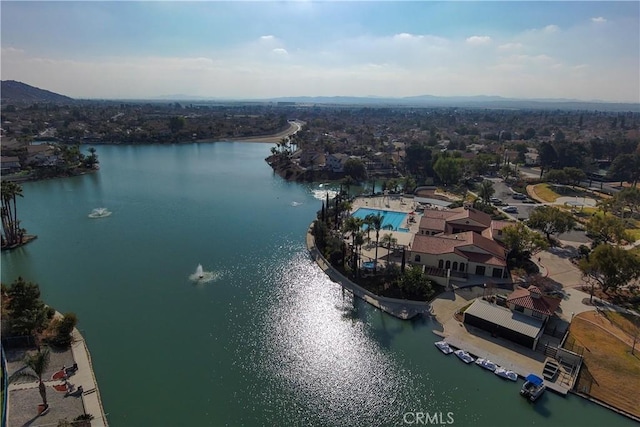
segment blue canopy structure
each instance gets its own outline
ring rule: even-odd
[[[527,381],[537,386],[541,385],[543,383],[543,379],[533,374],[529,374],[526,378],[526,382]]]

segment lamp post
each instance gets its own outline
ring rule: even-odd
[[[486,291],[487,285],[485,282],[483,285],[483,299],[486,299]]]

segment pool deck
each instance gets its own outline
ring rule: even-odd
[[[409,217],[406,218],[400,226],[409,230],[408,232],[391,230],[383,230],[380,235],[391,234],[397,241],[397,246],[409,246],[412,236],[418,232],[421,214],[416,211],[417,204],[412,198],[389,196],[377,196],[375,197],[359,197],[354,200],[352,204],[352,213],[361,208],[366,208],[390,211],[405,213],[416,212],[415,222],[409,222]],[[363,247],[363,256],[371,260],[375,257],[375,245]],[[378,259],[384,263],[387,254],[385,249],[380,247],[378,253]]]

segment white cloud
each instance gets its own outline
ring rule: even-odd
[[[1,50],[1,54],[4,58],[5,55],[9,55],[13,56],[17,55],[21,55],[25,53],[26,52],[22,49],[15,48],[10,46],[11,47],[2,47]]]
[[[474,45],[483,45],[488,44],[492,41],[490,36],[474,36],[476,35],[469,37],[466,40],[467,43]]]
[[[608,20],[603,17],[594,17],[590,19],[592,20],[591,21],[595,23],[601,23],[608,22],[606,21]]]
[[[400,34],[395,34],[393,37],[394,40],[419,40],[424,38],[424,36],[420,35],[415,35],[407,33],[398,33]]]
[[[423,94],[446,95],[495,95],[529,97],[558,97],[638,102],[637,51],[630,40],[621,51],[619,41],[630,31],[603,32],[584,18],[579,27],[568,26],[561,31],[557,25],[550,25],[495,38],[481,33],[464,38],[448,39],[437,35],[402,32],[377,37],[366,33],[348,38],[317,40],[313,48],[299,39],[279,38],[266,32],[244,43],[225,48],[196,50],[188,57],[153,57],[149,56],[93,57],[80,60],[70,60],[54,55],[35,58],[15,46],[2,48],[2,79],[15,79],[74,97],[141,98],[170,93],[181,93],[232,98],[259,98],[290,95],[364,95],[399,96]],[[603,62],[594,52],[609,54],[612,59]],[[597,31],[601,32],[602,45],[598,45],[593,35]],[[586,46],[584,40],[594,40]]]
[[[514,50],[523,48],[523,44],[521,43],[516,42],[512,42],[510,43],[506,43],[499,46],[498,47],[499,49],[506,50]]]

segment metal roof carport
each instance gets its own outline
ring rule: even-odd
[[[538,341],[544,330],[544,322],[540,319],[536,319],[531,317],[490,303],[481,299],[477,299],[464,313],[464,323],[477,327],[490,332],[495,336],[499,336],[535,350]]]

